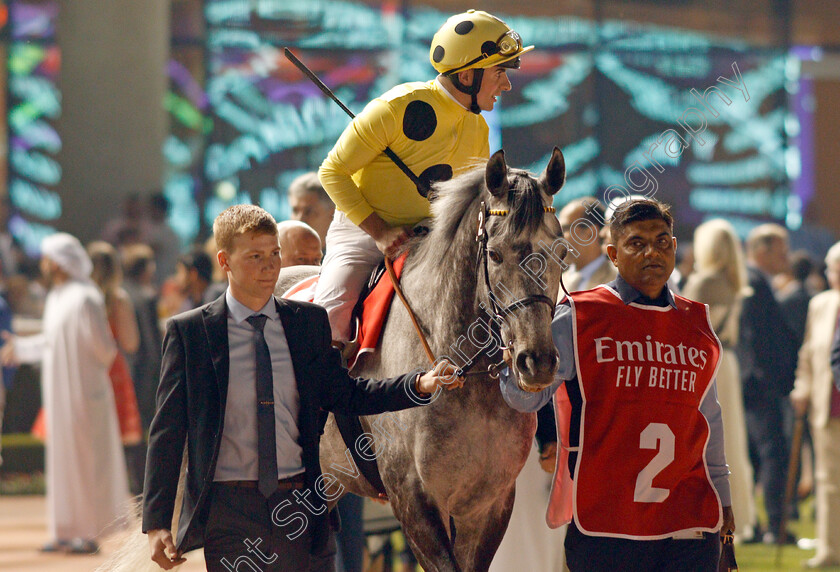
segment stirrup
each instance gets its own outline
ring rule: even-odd
[[[358,341],[356,340],[345,342],[338,340],[332,340],[330,345],[340,351],[341,357],[341,363],[343,367],[348,368],[348,364],[352,358],[356,355],[358,348]]]

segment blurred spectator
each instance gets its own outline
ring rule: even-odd
[[[569,202],[560,212],[558,216],[565,237],[574,248],[577,254],[570,250],[566,261],[572,264],[563,274],[564,285],[570,292],[590,289],[600,284],[610,282],[616,277],[617,271],[602,250],[601,240],[599,234],[603,227],[605,209],[596,198],[584,198]]]
[[[2,434],[3,422],[6,400],[6,393],[11,387],[14,377],[15,367],[2,367],[2,380],[0,380],[0,434]],[[12,334],[12,313],[10,308],[3,297],[0,295],[0,330],[4,337]],[[2,441],[0,441],[0,467],[3,463],[2,456]]]
[[[783,428],[784,403],[793,386],[797,349],[796,334],[788,325],[771,288],[772,277],[788,269],[788,235],[784,228],[775,224],[764,224],[753,229],[747,238],[748,276],[752,294],[744,299],[737,352],[740,367],[749,441],[753,463],[763,488],[768,527],[763,539],[767,543],[795,542],[792,534],[788,533],[786,539],[777,537],[782,518],[789,451]]]
[[[796,333],[797,347],[801,345],[805,332],[805,325],[809,302],[812,296],[807,286],[806,282],[815,265],[809,254],[804,251],[797,251],[792,254],[790,258],[789,279],[783,288],[779,292],[778,299],[784,315],[791,329]]]
[[[143,434],[134,384],[126,357],[135,354],[139,345],[139,333],[133,303],[122,285],[122,270],[116,250],[107,242],[92,242],[87,249],[93,266],[91,274],[91,278],[103,294],[108,322],[112,334],[117,344],[118,352],[110,368],[109,373],[113,389],[121,436],[125,451],[131,492],[135,494],[141,494],[145,460],[145,456],[142,445]]]
[[[322,258],[321,240],[315,230],[307,224],[299,221],[290,220],[278,223],[278,234],[281,251],[281,268],[303,265],[319,266]]]
[[[122,251],[124,274],[123,286],[133,304],[139,332],[139,344],[136,352],[130,361],[136,396],[144,435],[148,433],[149,427],[155,411],[155,394],[158,386],[161,358],[162,337],[158,323],[157,308],[158,297],[155,286],[155,272],[156,266],[152,249],[146,245],[133,245]]]
[[[0,199],[0,274],[4,279],[17,273],[18,260],[23,254],[15,242],[9,230],[9,206],[7,196]]]
[[[840,243],[836,243],[828,252],[826,259],[828,279],[831,289],[815,296],[811,301],[808,310],[804,341],[800,350],[794,390],[791,394],[791,399],[798,416],[808,412],[814,446],[816,475],[817,549],[814,557],[806,562],[807,568],[821,568],[840,565],[840,454],[840,396],[831,367],[831,346],[837,329],[840,310]]]
[[[756,512],[753,487],[754,483],[753,468],[749,459],[747,432],[738,360],[733,349],[738,341],[742,299],[751,292],[747,284],[747,273],[740,242],[731,224],[723,219],[714,219],[700,225],[694,233],[694,271],[689,275],[682,294],[689,298],[709,305],[711,324],[723,347],[717,378],[718,400],[721,406],[725,440],[725,454],[731,473],[729,480],[732,494],[732,507],[738,523],[736,534],[739,541],[750,541],[756,538]]]
[[[202,249],[195,247],[189,252],[183,255],[178,259],[174,281],[177,291],[183,296],[183,300],[176,313],[180,313],[200,306],[204,303],[204,295],[212,280],[213,261]]]
[[[5,282],[5,297],[12,311],[13,315],[28,318],[40,319],[43,313],[43,307],[46,296],[46,287],[42,279],[37,259],[23,257],[18,266],[18,274],[8,277]]]
[[[678,243],[676,255],[676,264],[673,279],[680,290],[684,287],[695,268],[695,256],[693,243],[688,241],[683,241]]]
[[[811,273],[808,277],[806,281],[807,286],[810,293],[813,296],[828,289],[829,287],[825,274],[826,270],[824,262],[820,262],[814,266]]]
[[[132,193],[123,198],[120,215],[106,222],[101,235],[102,240],[116,246],[135,243],[143,239],[143,225],[145,218],[145,205],[139,193]]]
[[[288,191],[288,198],[291,210],[291,220],[304,222],[317,232],[321,241],[322,249],[326,249],[326,235],[334,214],[335,206],[321,184],[316,172],[311,172],[298,176],[290,185]]]
[[[7,337],[0,354],[3,364],[42,362],[43,399],[48,437],[46,445],[46,499],[49,542],[42,550],[90,553],[98,551],[96,539],[117,523],[128,495],[126,468],[121,443],[113,392],[107,372],[116,354],[116,347],[108,327],[102,295],[90,281],[91,261],[79,241],[71,235],[59,233],[42,240],[41,270],[50,286],[43,317],[43,333],[27,337]]]
[[[163,280],[174,273],[180,250],[180,239],[167,222],[169,204],[163,193],[158,192],[150,196],[148,200],[148,216],[144,226],[144,242],[150,246],[154,252],[158,279],[158,285],[162,284]]]
[[[204,251],[212,261],[212,283],[205,292],[204,298],[204,302],[207,303],[214,301],[227,290],[228,284],[226,273],[222,270],[218,262],[217,256],[218,250],[214,237],[210,236],[204,244]]]

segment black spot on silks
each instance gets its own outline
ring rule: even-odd
[[[434,48],[433,55],[433,59],[435,63],[439,63],[443,60],[445,53],[445,49],[439,45]]]
[[[498,50],[496,43],[488,40],[482,43],[481,50],[482,54],[491,54],[489,55],[495,54]]]
[[[415,141],[422,141],[430,137],[435,131],[437,124],[437,117],[431,105],[423,101],[417,100],[408,104],[405,110],[403,121],[403,131],[406,137]]]
[[[474,27],[474,22],[467,20],[460,23],[456,25],[454,29],[457,34],[461,35],[465,35],[469,33]]]
[[[432,183],[450,180],[453,175],[453,170],[451,166],[447,164],[437,164],[427,168],[419,175],[419,179],[425,183],[427,188],[431,187]]]

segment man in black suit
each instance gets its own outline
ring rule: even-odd
[[[416,406],[424,395],[427,403],[439,385],[460,386],[461,381],[447,384],[443,374],[451,371],[444,361],[428,374],[413,373],[382,381],[351,378],[330,343],[330,329],[324,309],[314,305],[277,299],[272,295],[281,265],[276,223],[266,211],[251,205],[235,205],[219,215],[214,224],[219,263],[229,278],[229,289],[216,301],[173,318],[167,323],[156,414],[151,427],[144,493],[143,531],[148,533],[152,560],[168,570],[182,561],[181,553],[203,546],[208,571],[259,570],[307,571],[333,569],[327,545],[333,545],[326,501],[335,499],[341,486],[321,473],[319,462],[319,414],[322,409],[364,415]],[[187,449],[187,478],[175,543],[170,530],[184,443]]]
[[[783,428],[783,409],[787,396],[793,387],[798,348],[795,332],[790,328],[774,295],[770,281],[773,276],[786,270],[788,266],[788,236],[784,228],[773,223],[757,226],[749,235],[746,243],[749,284],[753,291],[744,301],[740,325],[740,336],[737,349],[743,392],[745,413],[750,449],[755,455],[759,480],[764,490],[764,499],[768,520],[768,530],[763,539],[765,543],[792,542],[792,537],[781,539],[777,537],[784,509],[784,497],[789,451]]]

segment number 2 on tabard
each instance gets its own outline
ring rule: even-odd
[[[652,487],[653,479],[674,460],[675,446],[675,436],[666,423],[651,423],[640,434],[640,449],[658,449],[657,453],[637,476],[634,494],[634,502],[657,503],[663,502],[669,497],[670,489]]]

